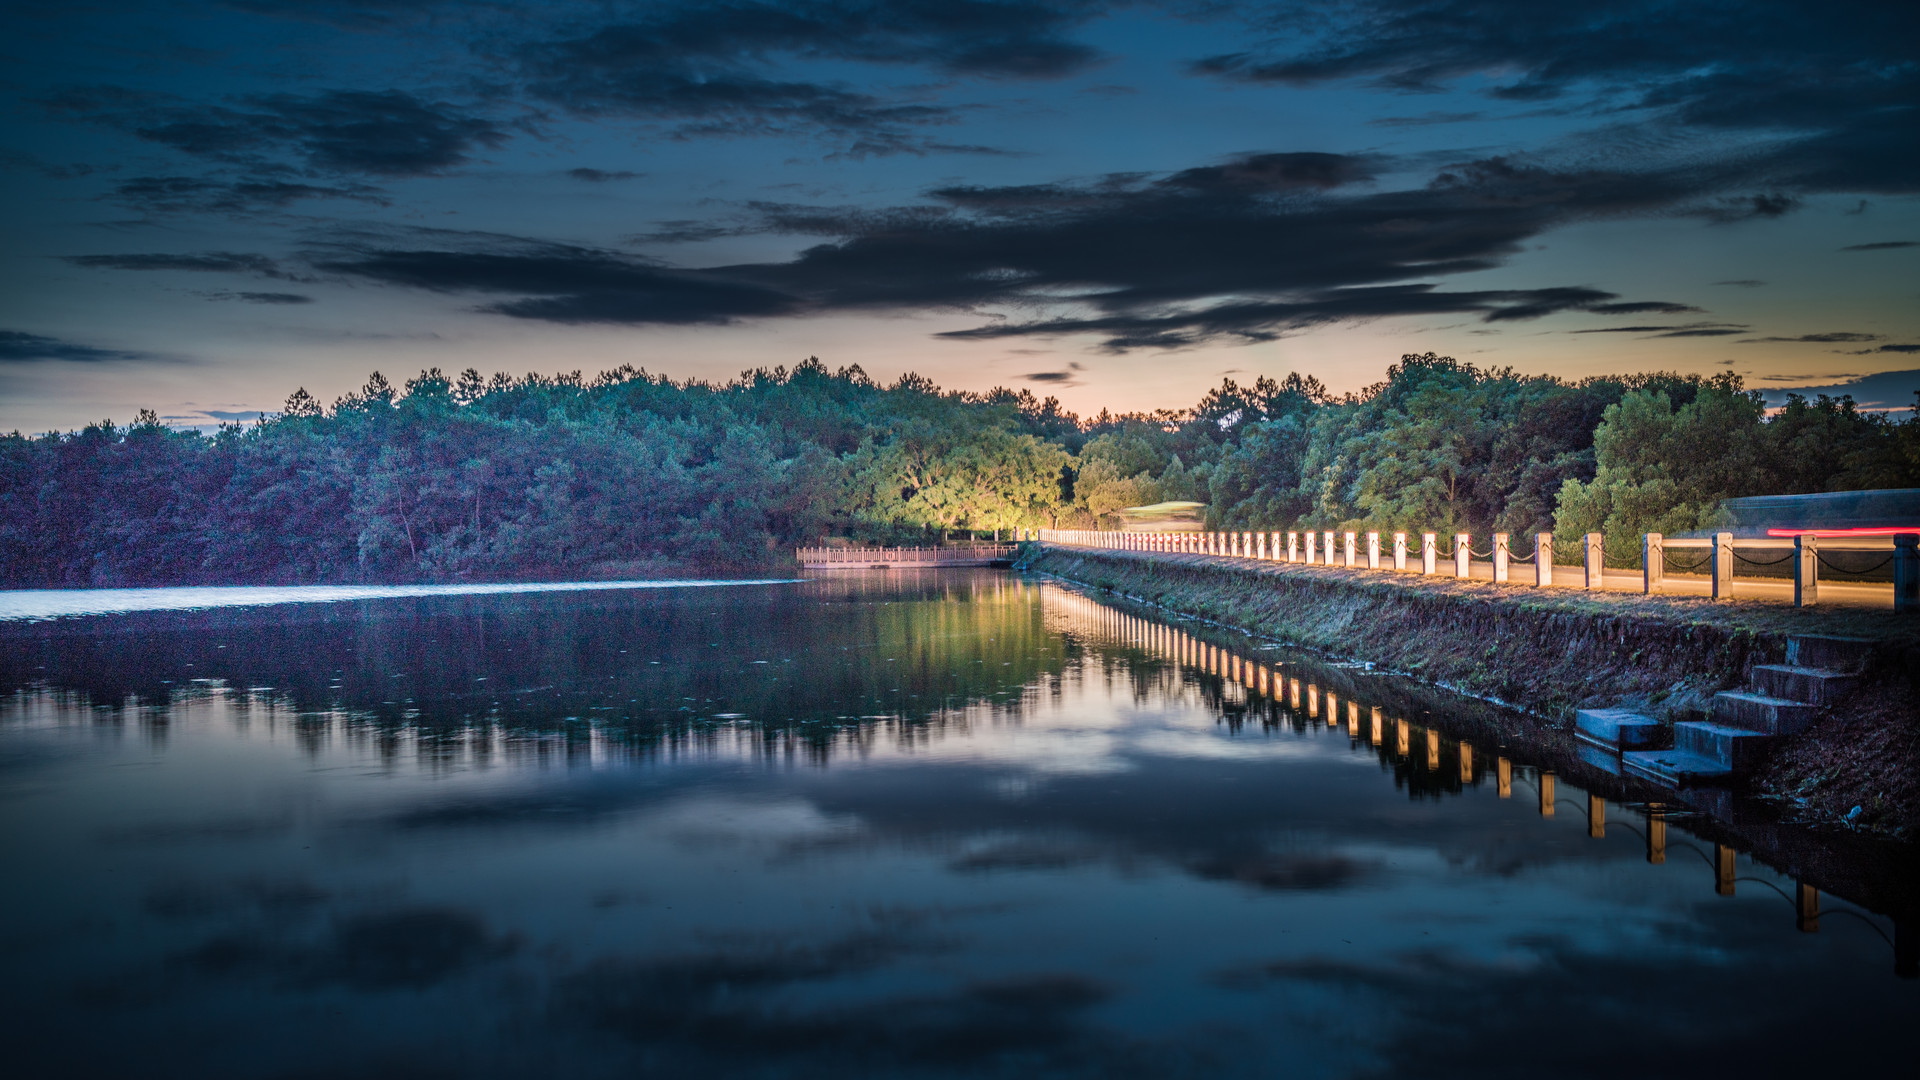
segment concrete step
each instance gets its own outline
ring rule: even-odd
[[[1685,722],[1674,725],[1674,750],[1678,753],[1694,756],[1714,763],[1721,768],[1732,773],[1744,773],[1756,765],[1767,747],[1777,736],[1711,722]]]
[[[1751,674],[1755,690],[1762,695],[1820,706],[1830,706],[1841,696],[1850,691],[1859,683],[1860,677],[1825,668],[1784,665],[1757,665]]]
[[[1626,752],[1620,756],[1625,773],[1673,787],[1723,781],[1731,778],[1731,771],[1713,760],[1675,750]]]
[[[1616,751],[1649,749],[1656,745],[1662,733],[1661,725],[1650,717],[1625,709],[1579,709],[1576,714],[1576,737],[1591,744]]]
[[[1743,691],[1723,691],[1714,696],[1711,709],[1712,723],[1770,734],[1784,735],[1798,733],[1811,723],[1821,709],[1817,706],[1796,701]]]
[[[1786,661],[1789,666],[1831,669],[1844,672],[1861,671],[1871,654],[1874,644],[1871,640],[1858,638],[1802,635],[1789,637]]]

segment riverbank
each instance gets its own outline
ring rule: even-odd
[[[1920,620],[1887,612],[1833,608],[1798,609],[1774,603],[1529,588],[1478,581],[1248,561],[1213,556],[1152,554],[1033,545],[1024,553],[1022,566],[1342,658],[1372,663],[1450,690],[1499,701],[1567,726],[1578,708],[1627,706],[1668,722],[1702,718],[1715,692],[1744,687],[1755,664],[1783,663],[1790,635],[1861,637],[1875,642],[1860,689],[1837,703],[1807,731],[1781,743],[1752,781],[1755,792],[1787,801],[1799,815],[1890,835],[1920,835],[1920,729],[1914,722],[1913,670],[1920,668]]]

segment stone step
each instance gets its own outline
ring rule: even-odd
[[[1744,773],[1756,765],[1767,746],[1777,737],[1747,729],[1709,722],[1685,722],[1674,725],[1674,748],[1676,752],[1701,758],[1713,762],[1723,769],[1733,773]]]
[[[1621,755],[1621,762],[1626,773],[1672,787],[1680,787],[1702,783],[1713,783],[1731,778],[1731,771],[1710,759],[1673,750],[1627,752]]]
[[[1809,725],[1821,709],[1817,706],[1796,701],[1743,691],[1724,691],[1716,694],[1712,700],[1711,715],[1712,723],[1770,734],[1782,735],[1795,734]]]
[[[1615,751],[1649,749],[1656,745],[1662,733],[1660,724],[1651,718],[1627,709],[1579,709],[1576,714],[1576,737],[1583,741]]]
[[[1752,673],[1752,681],[1757,692],[1767,696],[1821,706],[1831,705],[1841,696],[1850,691],[1859,683],[1860,677],[1825,668],[1783,665],[1756,665]]]
[[[1874,642],[1869,639],[1841,637],[1803,635],[1788,637],[1786,664],[1791,666],[1829,669],[1845,672],[1859,671],[1864,667],[1874,647]]]

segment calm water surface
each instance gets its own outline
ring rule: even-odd
[[[802,583],[363,599],[0,624],[0,838],[8,874],[0,894],[0,1019],[10,1076],[230,1076],[1573,1075],[1855,1075],[1912,1061],[1920,985],[1894,976],[1893,920],[1824,894],[1815,920],[1796,914],[1796,882],[1649,805],[1619,798],[1602,804],[1494,710],[1202,628],[1119,611],[1057,586],[992,572],[863,573]]]

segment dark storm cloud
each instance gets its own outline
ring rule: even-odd
[[[1070,2],[925,0],[885,3],[848,2],[770,3],[750,2],[673,4],[570,35],[556,36],[508,50],[533,97],[588,116],[622,115],[673,123],[679,135],[806,133],[846,140],[851,156],[984,149],[929,142],[913,129],[953,121],[960,113],[951,106],[903,102],[833,83],[780,77],[774,70],[782,60],[843,61],[930,67],[950,75],[1031,79],[1059,77],[1083,70],[1099,57],[1095,50],[1065,35],[1105,5]]]
[[[1670,176],[1551,170],[1495,159],[1458,165],[1418,191],[1371,192],[1362,187],[1383,165],[1374,158],[1325,154],[1259,154],[1151,178],[1124,174],[1077,184],[939,188],[929,193],[936,205],[878,209],[749,204],[728,231],[830,236],[790,261],[680,271],[601,250],[496,237],[473,237],[456,251],[438,250],[456,234],[422,234],[407,246],[359,241],[315,264],[330,272],[441,291],[524,294],[485,309],[512,316],[562,322],[692,322],[771,314],[890,309],[983,311],[996,306],[1034,314],[950,334],[958,339],[1069,333],[1102,334],[1108,348],[1182,347],[1213,338],[1266,341],[1290,328],[1405,314],[1473,313],[1490,322],[1530,319],[1576,309],[1611,314],[1690,312],[1692,306],[1663,300],[1632,301],[1585,285],[1444,293],[1429,279],[1499,266],[1538,233],[1569,220],[1655,208],[1687,197],[1688,185]],[[700,239],[725,233],[697,232],[654,239]],[[1646,333],[1695,329],[1690,325],[1653,327]]]
[[[1192,71],[1229,79],[1303,86],[1355,79],[1394,91],[1431,92],[1500,72],[1487,94],[1496,99],[1527,101],[1561,99],[1562,107],[1601,114],[1631,113],[1643,119],[1710,131],[1776,134],[1777,142],[1737,153],[1753,182],[1771,192],[1720,208],[1726,217],[1778,215],[1792,208],[1791,190],[1912,192],[1920,175],[1920,141],[1912,137],[1912,113],[1920,103],[1920,71],[1911,63],[1910,42],[1920,38],[1920,8],[1882,3],[1849,9],[1843,18],[1809,0],[1726,5],[1637,0],[1595,5],[1543,5],[1524,0],[1363,0],[1335,9],[1287,2],[1248,17],[1272,37],[1252,49],[1199,59]]]
[[[55,111],[101,123],[197,157],[252,167],[278,163],[289,157],[310,169],[333,174],[363,174],[393,177],[432,175],[466,162],[475,148],[499,146],[507,136],[495,123],[443,102],[429,102],[402,91],[333,90],[309,95],[280,94],[247,96],[227,105],[151,105],[123,93],[97,88],[62,93],[44,101]]]
[[[100,348],[14,330],[0,330],[0,364],[25,363],[49,361],[101,362],[106,361],[139,361],[156,359],[155,354],[138,351]]]
[[[1845,246],[1838,250],[1845,251],[1868,251],[1898,249],[1913,247],[1920,247],[1920,241],[1887,241]]]

